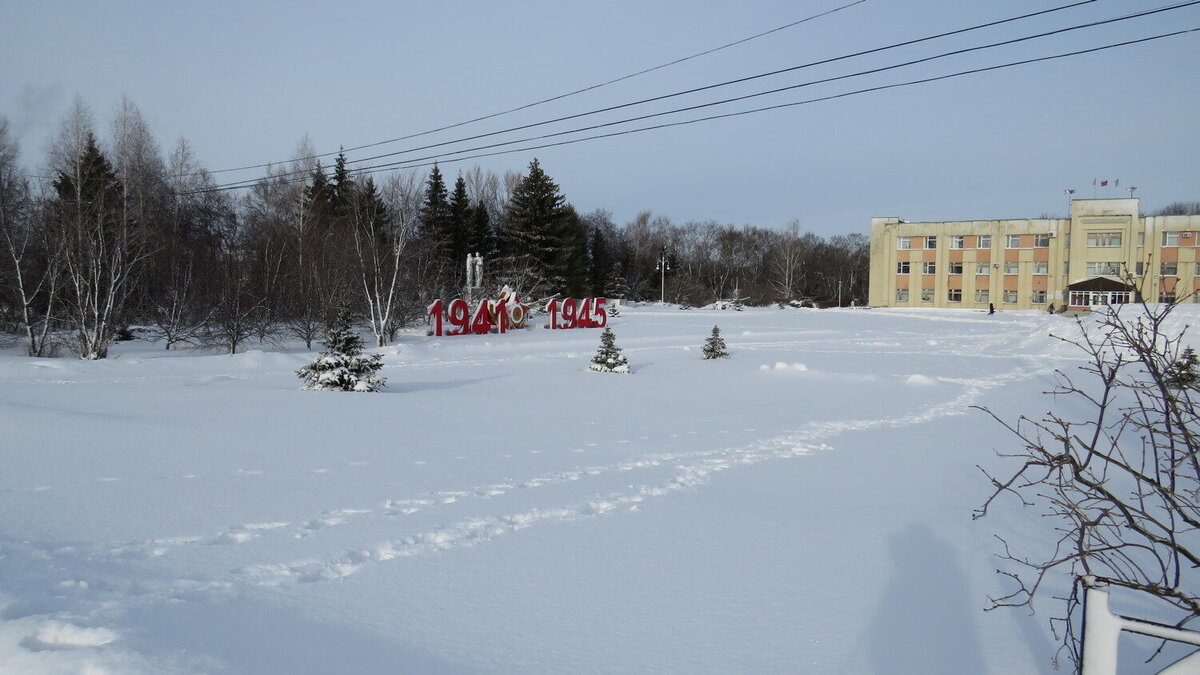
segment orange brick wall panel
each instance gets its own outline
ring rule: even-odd
[[[948,260],[952,262],[962,262],[963,260],[964,251],[960,249],[952,249],[948,251]]]
[[[1033,261],[1044,261],[1048,262],[1050,259],[1050,248],[1038,248],[1033,250]]]
[[[986,289],[989,287],[990,277],[985,275],[977,275],[975,279],[975,289]]]
[[[963,289],[963,275],[950,275],[948,278],[947,289]]]
[[[1034,275],[1032,278],[1032,290],[1048,290],[1048,276],[1044,275]]]
[[[1019,290],[1019,277],[1016,275],[1005,275],[1003,282],[1003,290]]]
[[[988,248],[984,250],[978,250],[976,253],[976,261],[981,262],[990,262],[991,258],[990,256],[991,252]]]
[[[1179,251],[1178,247],[1161,247],[1161,262],[1178,262],[1179,258]]]
[[[1019,260],[1020,250],[1018,249],[1004,249],[1004,261],[1006,262]]]

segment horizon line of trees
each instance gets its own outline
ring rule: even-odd
[[[451,187],[436,164],[427,174],[399,170],[379,180],[352,172],[341,153],[327,169],[305,138],[290,162],[273,167],[239,196],[220,190],[183,138],[165,156],[137,107],[125,98],[115,111],[106,143],[101,141],[92,112],[77,98],[45,155],[45,178],[29,179],[18,161],[19,149],[4,118],[0,116],[0,340],[21,340],[30,356],[54,356],[66,347],[83,359],[106,358],[110,344],[138,324],[168,349],[193,345],[235,353],[247,343],[299,338],[310,349],[340,310],[349,309],[374,336],[378,347],[392,342],[401,328],[423,322],[429,301],[461,295],[467,253],[485,256],[489,288],[507,285],[532,302],[559,295],[671,301],[692,306],[730,298],[756,305],[809,297],[827,303],[865,298],[869,257],[867,236],[857,233],[826,238],[801,231],[796,220],[785,231],[707,222],[676,223],[647,211],[621,226],[603,209],[580,215],[535,158],[525,171],[500,174],[474,167],[458,174]],[[663,285],[657,266],[664,258],[669,268]]]

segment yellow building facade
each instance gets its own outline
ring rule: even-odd
[[[1197,275],[1197,251],[1200,246],[1200,216],[1141,217],[1139,213],[1140,199],[1072,199],[1070,219],[989,220],[938,222],[909,222],[896,218],[871,218],[869,305],[880,307],[918,307],[1024,309],[1072,308],[1082,309],[1143,298],[1149,302],[1200,301],[1200,279]]]

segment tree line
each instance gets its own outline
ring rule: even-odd
[[[866,296],[868,241],[862,233],[825,238],[801,231],[795,222],[785,231],[712,222],[676,224],[648,211],[619,226],[604,209],[579,214],[535,158],[524,172],[497,173],[474,167],[457,175],[452,185],[436,164],[428,173],[401,170],[380,178],[355,174],[341,154],[326,168],[305,139],[291,161],[268,167],[252,186],[239,193],[222,190],[182,138],[164,155],[137,106],[126,99],[118,106],[104,141],[88,108],[77,99],[47,151],[39,176],[26,174],[7,121],[0,117],[0,337],[22,341],[29,356],[52,356],[66,348],[85,360],[105,358],[111,344],[137,325],[169,349],[195,345],[234,353],[248,344],[299,338],[310,348],[341,309],[350,309],[380,347],[394,341],[399,330],[423,321],[430,300],[462,295],[468,253],[485,256],[489,292],[506,284],[532,303],[558,295],[668,301],[693,306],[727,298],[758,305],[807,298],[843,305]]]

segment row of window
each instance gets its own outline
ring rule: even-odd
[[[913,248],[914,239],[923,244],[923,249],[936,249],[938,236],[934,235],[926,236],[897,236],[897,248],[904,250]],[[965,249],[965,235],[948,235],[949,249]],[[992,235],[977,235],[976,249],[990,249],[992,245]],[[1007,234],[1005,238],[1005,247],[1010,249],[1021,248],[1019,234]],[[1050,235],[1044,233],[1035,235],[1034,248],[1049,248]]]
[[[1007,304],[1016,304],[1018,300],[1018,290],[1004,290],[1002,294],[1002,303]],[[975,290],[975,304],[985,304],[991,302],[989,291],[985,289]],[[1032,304],[1045,304],[1047,300],[1047,290],[1032,291],[1031,300]],[[947,302],[962,302],[962,289],[949,289],[947,296]],[[896,289],[896,302],[908,302],[910,298],[909,289]],[[930,303],[934,301],[934,289],[921,289],[921,302]]]
[[[1119,232],[1088,232],[1087,237],[1087,248],[1113,248],[1122,246],[1123,234]],[[938,237],[934,235],[925,236],[897,236],[897,248],[903,250],[912,249],[914,242],[923,244],[923,249],[936,249]],[[1189,239],[1193,238],[1190,232],[1176,232],[1162,232],[1162,246],[1180,247],[1182,239],[1184,246],[1189,245]],[[965,249],[965,235],[950,235],[947,237],[949,249]],[[1010,249],[1022,248],[1019,234],[1006,234],[1005,239],[1005,248]],[[1051,236],[1047,233],[1034,235],[1034,248],[1048,248]],[[990,249],[992,244],[992,235],[977,235],[976,249]],[[1138,246],[1144,246],[1145,233],[1138,233]],[[1070,245],[1070,235],[1066,235],[1065,244]]]
[[[1086,267],[1086,276],[1120,276],[1122,272],[1122,262],[1087,262]],[[1187,263],[1173,262],[1161,262],[1159,272],[1160,276],[1178,276],[1182,265]],[[1019,275],[1021,261],[1008,261],[1003,263],[1004,275]],[[1048,275],[1048,261],[1032,261],[1032,275]],[[986,262],[975,262],[975,275],[988,275],[991,271],[992,263]],[[948,275],[960,275],[964,273],[964,262],[949,262],[948,267]],[[897,263],[896,274],[907,275],[911,273],[912,263],[905,261]],[[921,267],[922,274],[931,275],[936,273],[936,262],[922,262]],[[1138,262],[1136,266],[1135,276],[1144,275],[1144,263]],[[1069,276],[1069,263],[1064,261],[1063,274]],[[999,269],[999,262],[995,265]]]
[[[1119,262],[1087,262],[1086,267],[1087,276],[1121,276],[1123,264]],[[1160,262],[1159,272],[1160,276],[1179,276],[1181,270],[1186,263],[1176,262]],[[1135,276],[1142,276],[1145,272],[1145,263],[1137,262],[1135,268]]]
[[[1004,275],[1015,275],[1019,274],[1020,261],[1009,261],[1003,263]],[[992,262],[975,262],[975,275],[986,275],[991,273]],[[1033,274],[1048,275],[1048,261],[1033,261]],[[948,267],[948,275],[960,275],[964,273],[964,262],[949,262]],[[906,275],[911,273],[912,263],[906,261],[897,263],[897,274]],[[936,262],[922,262],[922,274],[936,274]],[[999,269],[999,262],[995,265]]]

